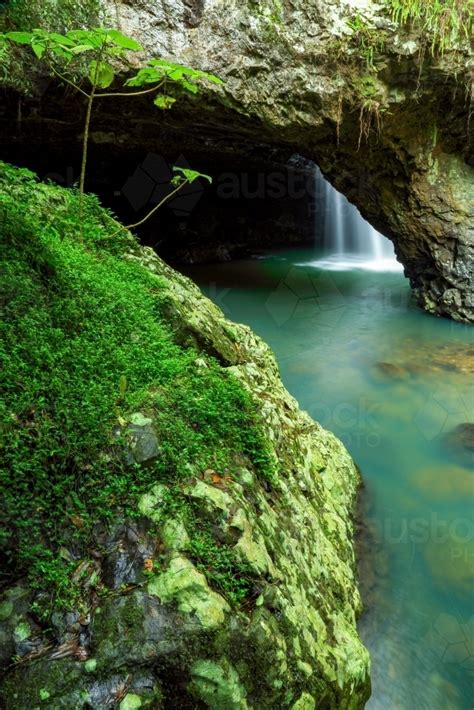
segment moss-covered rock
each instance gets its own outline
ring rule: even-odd
[[[0,192],[7,206],[6,253],[19,259],[26,247],[29,288],[39,288],[47,268],[47,283],[59,289],[46,299],[17,303],[8,283],[3,284],[9,304],[15,303],[16,325],[25,323],[32,312],[48,318],[54,306],[64,342],[103,348],[102,335],[114,339],[117,295],[134,279],[121,304],[124,314],[114,347],[130,338],[135,359],[127,376],[128,410],[114,373],[108,411],[100,406],[97,423],[107,435],[88,440],[87,459],[80,459],[82,439],[77,437],[76,461],[81,463],[76,484],[88,509],[73,497],[65,520],[61,520],[62,504],[54,508],[57,531],[49,543],[58,556],[43,567],[49,575],[62,573],[52,587],[64,593],[66,580],[72,585],[71,595],[57,600],[72,613],[38,629],[32,627],[46,590],[35,595],[27,586],[27,603],[17,609],[10,590],[0,601],[8,650],[39,635],[40,643],[29,647],[22,663],[9,668],[0,687],[2,706],[8,710],[41,707],[47,695],[48,708],[208,707],[213,708],[363,708],[369,693],[369,656],[357,635],[356,622],[361,606],[355,575],[352,512],[360,481],[358,471],[342,443],[303,413],[282,385],[272,352],[248,327],[232,324],[191,282],[164,264],[150,249],[140,248],[130,237],[111,245],[106,240],[111,220],[95,206],[94,239],[85,245],[70,226],[77,204],[66,190],[38,185],[9,168],[14,184]],[[159,440],[159,457],[125,466],[123,453],[129,447],[128,424],[151,429]],[[83,329],[95,313],[83,299],[95,291],[94,279],[75,285],[75,280],[89,275],[111,288],[111,308],[103,316],[99,335]],[[106,375],[99,362],[89,374],[81,369],[81,392],[96,402]],[[26,201],[20,214],[31,214],[28,246],[12,237],[12,216],[21,221],[14,206],[19,196]],[[74,393],[74,370],[57,372],[53,361],[48,380],[62,398]],[[71,468],[71,460],[60,451],[45,467],[57,487]],[[61,211],[52,234],[34,215],[39,211]],[[37,424],[45,442],[55,415],[45,394],[42,412],[50,412],[46,430],[43,415]],[[66,330],[60,319],[67,297],[73,300],[75,317]],[[155,360],[171,352],[170,370],[154,370]],[[138,321],[129,309],[130,300],[144,298]],[[78,274],[66,257],[70,249],[85,273]],[[31,454],[38,449],[11,425]],[[161,327],[159,348],[150,319],[155,318]],[[71,414],[80,425],[82,412],[76,401]],[[40,521],[48,525],[50,509],[42,509]],[[74,368],[81,367],[81,351],[75,350]],[[114,437],[114,420],[125,435]],[[100,308],[110,296],[102,289]],[[42,587],[38,576],[31,576],[31,584]],[[22,482],[20,466],[12,482]],[[38,496],[49,495],[42,488],[38,477]],[[37,379],[43,372],[29,364]],[[7,499],[10,515],[16,502]],[[20,332],[27,343],[29,329]]]

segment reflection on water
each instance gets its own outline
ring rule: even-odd
[[[309,413],[343,440],[361,469],[366,483],[366,521],[374,537],[362,565],[367,610],[360,621],[360,632],[372,655],[373,696],[368,705],[369,709],[471,710],[474,705],[474,532],[473,502],[474,486],[474,436],[471,428],[455,430],[459,425],[474,421],[473,332],[469,327],[428,316],[412,305],[407,283],[400,273],[379,273],[357,270],[334,272],[303,265],[315,256],[298,251],[255,261],[189,268],[189,274],[231,319],[248,324],[274,348],[285,384]]]

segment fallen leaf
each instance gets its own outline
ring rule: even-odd
[[[225,486],[226,483],[231,480],[231,476],[222,476],[216,473],[214,473],[211,479],[213,484],[219,486]]]
[[[84,528],[84,523],[83,519],[79,516],[75,515],[71,515],[73,516],[70,516],[70,520],[73,525],[78,528]]]
[[[144,560],[144,571],[149,573],[153,571],[154,564],[152,559],[147,558],[147,559]]]
[[[60,547],[59,550],[59,556],[64,560],[69,562],[73,560],[71,553],[64,547]]]

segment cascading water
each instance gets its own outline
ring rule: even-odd
[[[322,257],[311,263],[315,266],[333,270],[344,270],[356,268],[378,271],[398,271],[402,268],[396,259],[393,244],[364,220],[356,208],[324,178],[320,170],[316,167],[316,238],[319,252]]]

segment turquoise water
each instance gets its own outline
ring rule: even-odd
[[[257,260],[189,268],[187,272],[232,320],[248,324],[271,345],[276,355],[285,384],[304,409],[343,440],[362,472],[365,483],[364,520],[370,535],[364,535],[361,576],[366,610],[360,621],[360,633],[372,656],[373,693],[368,709],[471,710],[474,706],[474,461],[471,449],[446,445],[444,437],[459,424],[474,421],[474,331],[467,326],[425,315],[411,303],[408,285],[401,272],[381,273],[359,270],[327,271],[304,264],[314,258],[314,254],[295,250]]]

